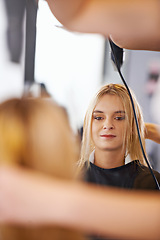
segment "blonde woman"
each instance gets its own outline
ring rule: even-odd
[[[32,169],[34,174],[41,173],[51,178],[67,180],[69,182],[75,180],[75,168],[79,152],[79,146],[76,138],[70,128],[66,114],[63,109],[58,106],[50,100],[41,99],[25,98],[23,99],[12,99],[0,104],[0,164],[12,167],[16,166],[25,169]],[[0,227],[1,240],[8,240],[10,239],[15,240],[30,240],[34,239],[43,240],[50,240],[48,239],[61,240],[68,239],[79,240],[83,238],[75,231],[71,231],[64,228],[52,227],[46,224],[45,226],[38,227],[35,225],[31,227],[27,226],[21,227],[18,225],[14,226],[4,225]],[[36,194],[36,189],[28,196],[25,187],[22,191],[25,195],[33,200]],[[42,202],[40,198],[37,203],[38,205]],[[59,199],[63,204],[64,199]],[[50,199],[45,200],[49,203]],[[24,209],[25,207],[25,200],[24,202]]]
[[[79,162],[79,168],[86,170],[85,176],[87,181],[93,183],[124,188],[131,189],[158,189],[150,172],[150,171],[146,165],[141,149],[139,141],[131,103],[128,92],[124,86],[119,84],[110,84],[102,87],[92,100],[85,117],[81,153],[81,158]],[[133,93],[132,94],[143,146],[145,152],[145,125],[140,107]],[[155,175],[160,183],[160,174],[154,170]]]

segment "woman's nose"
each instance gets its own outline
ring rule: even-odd
[[[111,120],[107,120],[104,122],[103,129],[105,129],[109,130],[114,128],[114,126]]]
[[[103,128],[104,129],[105,129],[109,130],[115,128],[112,126],[108,126],[104,125]]]

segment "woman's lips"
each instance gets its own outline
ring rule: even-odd
[[[100,137],[109,139],[114,138],[117,136],[110,134],[101,134]]]

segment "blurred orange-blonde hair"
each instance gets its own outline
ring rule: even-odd
[[[51,177],[65,179],[69,181],[76,179],[75,172],[76,164],[79,153],[79,146],[78,141],[69,124],[67,116],[63,108],[62,108],[52,101],[47,99],[22,98],[22,99],[15,98],[6,101],[0,104],[0,164],[18,165],[18,166],[32,169],[51,176]],[[71,240],[77,240],[82,239],[82,235],[77,232],[53,226],[38,227],[2,226],[1,229],[2,240],[36,240],[34,239],[42,240],[62,240],[66,239]],[[66,200],[63,198],[62,202]]]

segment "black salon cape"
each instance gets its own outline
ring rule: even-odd
[[[97,166],[92,163],[90,163],[90,167],[86,170],[85,177],[85,181],[88,182],[96,184],[101,185],[116,187],[125,189],[129,189],[150,190],[158,190],[152,175],[151,174],[149,168],[143,165],[142,166],[138,160],[135,160],[125,165],[118,167],[110,169],[107,169],[101,168]],[[103,238],[96,236],[91,236],[87,239],[97,240],[106,239],[110,239],[108,238]],[[153,171],[159,183],[160,185],[160,175],[157,171]],[[113,210],[114,212],[114,207]]]

